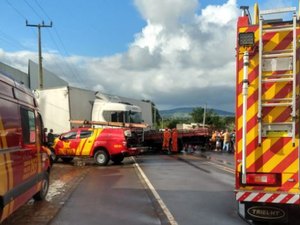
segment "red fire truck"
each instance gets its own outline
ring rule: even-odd
[[[299,157],[299,113],[300,109],[299,102],[300,86],[299,88],[300,58],[299,49],[300,29],[297,17],[296,7],[273,9],[259,11],[257,3],[254,7],[254,16],[252,21],[247,7],[241,7],[243,13],[238,19],[237,23],[236,72],[236,162],[236,179],[235,190],[238,207],[238,213],[244,218],[251,221],[286,222],[292,218],[299,215],[300,196],[299,175],[300,164]],[[290,213],[296,209],[296,213]]]
[[[37,108],[37,104],[33,95],[27,88],[0,74],[0,223],[20,207],[33,197],[36,200],[43,200],[48,192],[49,182],[49,176],[50,168],[49,157],[42,146],[43,134],[42,120]]]

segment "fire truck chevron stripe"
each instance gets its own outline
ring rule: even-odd
[[[281,34],[285,34],[285,35],[280,42],[274,49],[275,50],[279,50],[289,48],[291,45],[292,35],[292,31],[288,32],[285,32]]]
[[[299,204],[300,202],[300,196],[297,194],[277,193],[273,193],[245,192],[237,192],[236,195],[236,199],[237,201],[248,202],[257,202],[280,203],[295,204]]]

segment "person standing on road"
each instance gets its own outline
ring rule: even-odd
[[[210,150],[216,150],[216,145],[217,131],[213,131],[212,134],[210,141]]]
[[[230,140],[231,142],[230,138],[230,134],[227,128],[224,134],[223,132],[223,135],[222,135],[224,139],[223,142],[223,152],[229,152],[230,150]]]
[[[163,136],[163,143],[162,150],[167,150],[169,152],[170,143],[171,137],[171,133],[169,129],[167,127],[164,131]]]
[[[172,138],[172,152],[177,153],[178,151],[178,140],[177,142],[178,138],[178,132],[176,128],[175,128],[173,129],[172,130],[172,136],[171,134]]]
[[[47,145],[48,142],[47,137],[47,133],[48,129],[46,128],[44,128],[43,131],[43,144],[46,145]]]
[[[50,130],[47,136],[48,142],[48,146],[52,146],[54,143],[54,138],[53,129],[50,129]]]
[[[235,151],[235,129],[231,132],[230,136],[231,142],[231,152],[234,153]]]

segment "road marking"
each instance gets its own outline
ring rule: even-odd
[[[153,195],[155,199],[159,204],[164,213],[171,225],[178,225],[178,224],[173,216],[161,198],[143,171],[137,162],[134,157],[130,157],[133,159],[134,163],[134,165],[140,174],[144,181],[147,185],[149,189]]]
[[[219,168],[217,169],[222,169],[220,170],[226,171],[233,174],[235,173],[235,170],[231,168],[221,165],[217,164],[213,162],[206,162],[209,164],[214,165],[212,166]]]
[[[227,166],[224,166],[227,165],[229,164],[224,162],[226,162],[225,160],[221,160],[224,165],[221,165],[218,163],[212,161],[212,157],[203,157],[209,160],[208,162],[207,160],[207,164],[209,164],[217,168],[230,173],[235,174],[235,169],[231,168]],[[200,159],[199,158],[199,157],[192,155],[191,155],[192,157]],[[219,162],[221,161],[219,160],[213,160]]]

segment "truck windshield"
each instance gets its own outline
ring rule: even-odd
[[[141,112],[135,112],[129,111],[131,112],[126,112],[126,115],[127,113],[129,120],[128,118],[128,122],[133,123],[142,123],[142,121]]]
[[[106,121],[111,122],[117,122],[134,123],[142,123],[142,121],[141,112],[123,111],[117,111],[119,112],[113,111],[105,111],[103,114]]]

